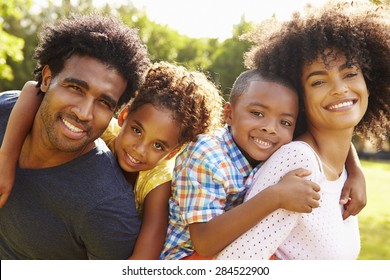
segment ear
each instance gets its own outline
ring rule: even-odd
[[[177,147],[168,154],[165,159],[168,160],[172,159],[177,153],[181,150],[182,146],[179,146]]]
[[[232,124],[233,118],[233,108],[230,102],[226,102],[224,108],[224,117],[226,124],[230,126]]]
[[[129,105],[128,105],[126,106],[125,106],[119,114],[118,119],[118,124],[121,128],[122,127],[128,115]]]
[[[51,79],[52,74],[51,71],[50,67],[47,65],[46,64],[42,70],[42,82],[40,86],[40,88],[43,93],[47,92],[48,89],[50,85]]]

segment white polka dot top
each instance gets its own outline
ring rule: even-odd
[[[352,216],[345,220],[341,219],[343,208],[339,203],[342,188],[347,178],[346,169],[336,181],[328,181],[322,171],[322,166],[319,158],[309,145],[304,142],[296,141],[283,146],[267,160],[256,174],[252,187],[247,194],[246,201],[267,187],[276,184],[285,173],[298,168],[306,168],[313,173],[307,178],[316,182],[321,186],[320,207],[315,209],[309,214],[296,213],[280,209],[272,213],[224,249],[216,258],[221,259],[268,259],[274,252],[279,259],[357,259],[360,249],[360,239],[357,216]]]

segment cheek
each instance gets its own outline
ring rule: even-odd
[[[287,144],[288,143],[292,141],[293,139],[293,132],[294,130],[292,129],[290,130],[286,130],[280,135],[281,145]]]

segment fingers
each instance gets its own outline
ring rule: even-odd
[[[352,187],[350,184],[345,184],[342,190],[342,192],[340,198],[340,203],[344,205],[347,203],[348,203],[349,199],[351,195]]]
[[[291,173],[292,173],[297,176],[299,177],[303,177],[308,176],[311,174],[311,171],[308,170],[303,168],[299,168],[290,172]]]

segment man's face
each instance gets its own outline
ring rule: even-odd
[[[267,160],[278,148],[292,140],[294,130],[298,113],[298,96],[293,90],[277,83],[266,81],[252,81],[249,86],[247,92],[245,92],[232,104],[227,103],[225,107],[225,115],[227,124],[230,126],[232,135],[235,142],[249,162],[253,167],[261,161]]]
[[[41,89],[46,93],[37,115],[38,119],[39,132],[46,148],[57,150],[63,152],[77,153],[82,151],[97,138],[103,133],[112,117],[117,105],[119,99],[126,89],[127,82],[116,70],[109,68],[99,61],[91,57],[74,55],[65,62],[64,69],[53,78],[50,69],[47,65],[43,71],[43,80]]]

